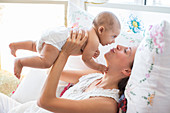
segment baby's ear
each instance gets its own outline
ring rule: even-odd
[[[100,26],[99,28],[98,26],[98,33],[101,34],[105,31],[105,30],[104,26]]]

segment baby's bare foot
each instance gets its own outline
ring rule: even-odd
[[[16,59],[14,65],[14,74],[19,80],[21,72],[23,67],[20,61],[20,59]]]
[[[11,53],[15,58],[16,56],[16,51],[17,49],[15,47],[15,43],[11,43],[10,42],[9,47],[11,49]]]

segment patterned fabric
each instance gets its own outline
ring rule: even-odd
[[[68,22],[68,27],[81,27],[79,28],[83,27],[87,27],[88,28],[92,26],[92,22],[94,18],[95,17],[89,14],[89,13],[82,9],[78,7],[74,4],[70,2],[69,5],[68,16],[68,20],[67,24]]]
[[[132,32],[135,33],[141,33],[139,32],[143,31],[144,26],[142,21],[136,16],[131,14],[129,17],[130,20],[127,22],[129,26],[130,30],[134,31]]]
[[[12,74],[7,71],[1,70],[0,71],[0,92],[6,94],[7,96],[11,96],[14,91],[15,91],[17,87],[20,82],[19,79],[18,79]]]
[[[119,100],[118,107],[118,109],[121,109],[121,113],[126,113],[127,107],[127,100],[124,95],[123,93]]]
[[[60,96],[61,97],[65,92],[67,90],[74,85],[70,83],[69,82],[67,86],[65,86],[65,87],[61,93]]]
[[[170,100],[170,87],[169,83],[170,79],[170,62],[169,58],[170,54],[170,44],[169,46],[170,40],[170,24],[166,21],[162,21],[161,23],[150,26],[146,33],[145,37],[140,44],[137,50],[131,76],[126,87],[125,94],[126,97],[128,101],[127,108],[127,113],[166,113],[170,111],[168,104]]]

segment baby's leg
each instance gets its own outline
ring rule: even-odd
[[[13,99],[1,93],[0,94],[0,113],[8,113],[9,111],[10,110],[15,107],[19,105],[22,105]]]
[[[58,56],[59,52],[59,50],[55,47],[51,45],[47,44],[44,44],[42,49],[40,53],[40,56],[36,56],[21,58],[15,60],[14,69],[14,74],[19,78],[20,78],[20,74],[22,70],[23,66],[31,67],[36,68],[50,68],[55,61]]]
[[[24,41],[20,42],[14,42],[9,44],[9,48],[11,49],[11,54],[16,57],[16,51],[19,49],[23,49],[32,51],[36,52],[36,42],[34,41]]]

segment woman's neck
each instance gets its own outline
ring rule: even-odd
[[[118,85],[119,79],[117,78],[119,77],[113,76],[113,72],[112,75],[111,75],[107,73],[106,73],[103,78],[102,78],[98,84],[96,84],[97,87],[101,87],[105,89],[118,89]]]

